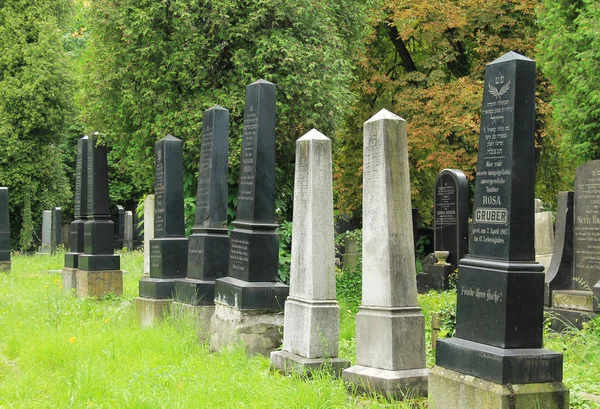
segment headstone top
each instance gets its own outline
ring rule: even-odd
[[[265,84],[274,85],[273,83],[268,81],[264,79],[260,79],[250,84],[251,85]]]
[[[312,130],[311,130],[300,138],[299,137],[298,141],[315,140],[329,140],[331,139],[327,137],[317,130],[313,128]]]
[[[160,140],[166,141],[170,140],[173,141],[180,141],[179,139],[170,134],[168,134],[163,138]]]
[[[365,122],[365,124],[372,122],[386,119],[391,120],[398,120],[405,121],[404,119],[397,115],[391,112],[386,109],[382,109],[376,114]]]
[[[488,63],[488,65],[506,62],[514,60],[521,60],[530,62],[534,62],[534,60],[512,51],[510,51],[490,63]]]
[[[210,109],[211,110],[223,110],[227,111],[227,109],[222,106],[221,106],[217,104],[213,105]]]

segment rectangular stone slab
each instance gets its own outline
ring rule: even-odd
[[[214,293],[215,281],[207,281],[185,278],[187,279],[182,279],[176,280],[174,292],[174,300],[179,302],[196,306],[209,306],[214,305]]]
[[[215,301],[242,310],[270,310],[279,311],[283,310],[285,301],[289,293],[289,287],[283,284],[276,282],[249,282],[231,277],[224,277],[215,281],[215,291],[216,297]]]

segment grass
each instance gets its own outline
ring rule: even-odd
[[[62,291],[60,270],[63,264],[64,252],[53,256],[13,256],[12,273],[0,275],[0,408],[298,408],[426,408],[425,399],[390,402],[380,396],[351,396],[342,381],[322,373],[308,380],[291,376],[282,376],[269,370],[269,360],[259,356],[249,357],[238,347],[218,353],[210,353],[206,345],[198,343],[192,320],[167,321],[152,328],[141,330],[136,326],[133,302],[142,272],[143,256],[139,252],[121,254],[122,268],[127,271],[124,277],[124,293],[122,297],[110,296],[100,300],[78,299]],[[590,403],[578,397],[579,392],[600,394],[600,321],[596,321],[581,332],[575,331],[563,336],[547,334],[547,347],[565,353],[565,381],[575,394],[571,401],[579,408],[593,408]],[[355,362],[353,309],[341,303],[340,356]],[[428,328],[432,313],[454,302],[455,293],[447,293],[419,296]],[[428,347],[428,364],[433,365],[433,357]]]

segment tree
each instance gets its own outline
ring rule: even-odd
[[[600,32],[597,25],[600,20],[600,4],[594,0],[579,0],[575,1],[559,0],[545,0],[539,12],[539,22],[541,29],[539,36],[539,54],[544,73],[550,77],[554,90],[552,102],[554,109],[554,117],[567,151],[578,165],[587,161],[600,158],[600,72],[598,62],[600,58]]]
[[[478,143],[484,71],[485,65],[508,51],[515,51],[533,58],[536,32],[535,15],[536,0],[522,0],[511,2],[496,0],[482,2],[474,0],[447,0],[443,6],[432,0],[395,0],[378,6],[372,22],[372,35],[367,38],[366,50],[360,65],[360,81],[355,85],[361,96],[347,123],[337,156],[340,171],[336,173],[336,189],[340,194],[337,208],[344,213],[360,214],[362,159],[359,149],[362,145],[362,123],[382,108],[389,109],[407,120],[413,207],[417,207],[425,224],[432,221],[433,185],[438,172],[447,167],[462,169],[470,180],[474,179]],[[540,157],[543,147],[551,149],[554,145],[545,141],[553,136],[547,132],[546,119],[549,93],[541,76],[538,85],[536,140]],[[551,191],[557,186],[545,182]]]
[[[70,112],[72,101],[72,84],[69,72],[68,59],[63,49],[61,39],[61,28],[68,14],[69,0],[14,0],[0,4],[0,184],[9,188],[10,209],[11,247],[28,250],[33,246],[43,210],[63,205],[71,195],[59,147],[66,118]]]
[[[239,0],[164,0],[160,1],[98,0],[91,3],[89,26],[91,34],[85,56],[84,120],[90,131],[98,130],[105,134],[105,141],[112,150],[110,157],[115,171],[111,177],[111,197],[115,200],[135,200],[153,189],[154,143],[169,132],[184,141],[185,192],[190,198],[195,196],[197,167],[201,141],[202,112],[216,103],[230,109],[230,182],[232,207],[238,180],[239,155],[246,84],[262,78],[277,84],[277,208],[283,218],[291,218],[291,207],[295,140],[314,127],[330,135],[342,121],[353,100],[350,88],[352,73],[350,57],[360,45],[366,7],[361,0],[265,0],[258,2]]]

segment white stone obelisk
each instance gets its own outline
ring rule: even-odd
[[[271,352],[271,366],[286,373],[307,373],[320,368],[331,369],[338,374],[349,365],[349,361],[337,358],[339,334],[339,306],[336,299],[332,173],[331,140],[317,130],[313,129],[296,141],[296,162],[294,196],[292,245],[290,283],[290,294],[285,303],[283,350]]]
[[[415,267],[407,138],[405,120],[384,109],[364,123],[363,200],[363,252],[362,303],[356,316],[356,365],[343,371],[344,380],[356,385],[358,390],[376,391],[384,395],[400,399],[406,396],[426,396],[428,372],[425,359],[424,318],[418,306]]]

